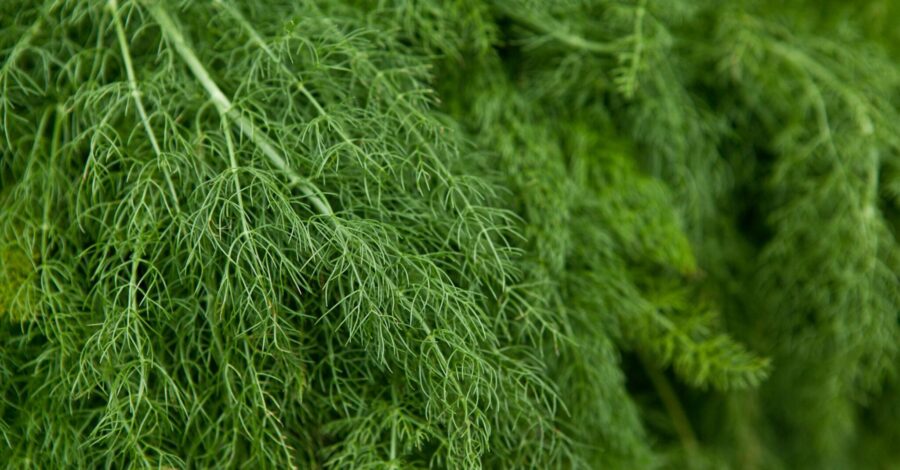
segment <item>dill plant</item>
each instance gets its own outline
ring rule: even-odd
[[[4,0],[0,6],[0,462],[8,468],[212,468],[888,468],[896,462],[900,288],[900,161],[895,127],[900,57],[887,19],[900,14],[889,0],[865,0],[857,9],[835,2],[640,0],[275,0]]]

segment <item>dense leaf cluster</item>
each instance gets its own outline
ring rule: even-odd
[[[0,465],[10,468],[892,468],[900,459],[900,369],[900,157],[898,7],[888,0],[854,2],[657,0],[0,0]]]

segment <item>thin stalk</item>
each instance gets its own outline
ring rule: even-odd
[[[41,233],[41,263],[44,263],[48,258],[48,239],[50,227],[50,215],[52,203],[53,191],[49,190],[44,190],[44,203],[42,216]],[[50,144],[50,152],[48,165],[48,170],[52,172],[56,171],[56,159],[59,152],[59,148],[61,139],[61,131],[64,114],[64,110],[62,105],[57,105],[53,131]]]
[[[453,180],[454,176],[446,166],[443,159],[438,156],[430,142],[425,137],[415,124],[410,124],[409,128],[411,132],[428,151],[436,170],[440,172],[442,177],[446,179],[448,183]],[[452,190],[461,197],[466,212],[473,212],[475,211],[468,199],[458,185],[452,185]],[[327,15],[322,15],[323,20],[326,22],[333,32],[340,36],[339,28],[331,21]],[[500,257],[495,248],[491,244],[491,249],[495,259],[500,263]],[[394,92],[390,89],[386,90],[393,95],[398,101],[402,101],[402,95]],[[484,233],[488,231],[479,219],[478,223],[482,226],[481,232]],[[312,8],[319,9],[315,4],[311,4]]]
[[[284,74],[290,77],[294,75],[282,59],[280,59],[262,37],[239,10],[223,0],[213,0],[214,4],[222,8],[247,32],[252,42],[258,46],[272,61],[276,63]],[[420,142],[427,147],[437,169],[442,172],[445,179],[453,177],[440,158],[436,156],[430,144],[415,125],[411,125],[410,129]],[[320,117],[327,118],[328,115],[324,108],[301,80],[295,80],[294,85],[316,110]],[[362,153],[363,151],[356,142],[351,139],[343,126],[331,119],[326,119],[329,125],[347,145],[354,148]],[[468,199],[464,198],[466,209],[471,209]],[[330,21],[328,23],[334,31],[338,31]],[[461,196],[463,196],[457,187],[453,189]]]
[[[643,26],[646,10],[645,6],[646,0],[642,0],[639,5],[635,13],[634,28],[634,32],[633,36],[635,41],[635,45],[633,51],[633,55],[628,73],[629,80],[626,89],[628,98],[633,98],[635,92],[637,87],[637,77],[639,72],[641,59],[645,47],[643,35]]]
[[[36,20],[20,38],[12,48],[6,60],[0,68],[0,75],[6,76],[4,75],[15,63],[21,54],[36,35],[43,25],[44,16],[43,18],[43,10]]]
[[[640,360],[650,379],[670,418],[676,433],[690,461],[695,463],[699,450],[698,441],[687,416],[674,389],[669,381],[655,365],[642,354],[638,353]]]
[[[14,65],[40,30],[44,24],[44,16],[45,12],[42,8],[37,19],[19,39],[10,51],[5,61],[0,67],[0,94],[3,98],[0,102],[0,109],[7,107],[5,100],[7,93],[9,71]],[[10,126],[8,125],[6,112],[2,112],[3,126],[3,133],[5,134],[7,145],[11,146],[13,141],[9,133]],[[48,11],[47,3],[45,7]]]
[[[263,38],[238,9],[223,0],[213,0],[214,5],[221,7],[247,32],[252,42],[258,46],[281,70],[287,77],[293,77],[293,73],[284,61],[276,55]],[[422,145],[426,147],[435,165],[435,169],[441,172],[443,177],[449,181],[454,177],[442,160],[437,156],[430,143],[415,125],[410,125],[409,129]],[[294,83],[296,87],[315,109],[320,117],[327,118],[328,114],[323,107],[302,81],[296,79]],[[361,153],[365,153],[359,145],[351,139],[342,125],[331,119],[325,119],[328,124],[348,146],[353,148]],[[469,201],[458,186],[453,186],[453,191],[461,197],[466,211],[474,211]],[[332,30],[339,34],[339,32],[332,22],[327,20],[327,17],[323,16]],[[499,263],[499,255],[494,249],[493,254]],[[402,96],[396,96],[397,100],[402,100]]]
[[[158,160],[162,158],[162,152],[152,128],[141,97],[133,67],[132,60],[125,33],[124,28],[119,15],[117,0],[108,0],[107,8],[111,11],[122,56],[127,76],[130,92],[135,104],[144,128],[155,154]],[[167,184],[172,196],[176,211],[180,211],[180,207],[177,194],[173,182],[169,173],[164,170],[164,176]]]
[[[389,457],[391,468],[397,468],[396,458],[397,460],[397,433],[396,418],[392,424],[391,430],[390,451]],[[396,413],[398,406],[398,395],[396,383],[392,379],[391,394],[392,404],[394,408],[392,412]]]
[[[52,108],[48,107],[43,114],[34,134],[35,137],[30,152],[24,175],[23,180],[27,180],[31,178],[34,171],[34,166],[39,159],[38,156],[38,152],[44,142],[41,137],[45,135],[45,131],[51,116],[55,115],[58,108]]]
[[[278,65],[282,72],[289,76],[293,76],[293,74],[283,61],[277,57],[265,41],[256,30],[237,9],[222,0],[213,0],[214,4],[222,8],[240,24],[242,28],[246,31],[253,43],[257,45],[264,53]],[[328,117],[324,108],[310,92],[301,80],[297,80],[293,83],[296,87],[312,105],[321,117]],[[342,127],[331,120],[327,120],[330,126],[347,144],[360,150],[357,144],[352,141]]]
[[[266,135],[257,128],[251,120],[241,114],[213,79],[189,45],[169,14],[160,2],[153,2],[148,5],[149,11],[177,53],[190,69],[202,86],[206,90],[219,113],[224,116],[228,116],[237,126],[241,132],[253,142],[275,167],[284,172],[288,177],[292,184],[297,185],[319,213],[326,216],[334,216],[333,211],[318,189],[309,181],[290,168],[285,158]]]
[[[129,286],[129,310],[130,314],[127,318],[129,331],[131,328],[132,315],[139,318],[140,304],[138,300],[140,278],[139,280],[139,269],[141,261],[142,251],[141,247],[137,246],[131,260],[131,268]],[[136,346],[139,352],[143,350],[142,346],[141,335],[135,334]],[[143,367],[144,362],[143,358],[139,358]],[[142,382],[141,390],[143,390],[143,380]]]
[[[875,124],[870,116],[865,112],[865,108],[875,108],[866,97],[854,92],[849,87],[843,86],[841,79],[804,51],[775,40],[770,40],[766,45],[771,52],[794,65],[804,72],[828,85],[845,101],[847,106],[852,109],[860,131],[864,135],[872,135],[875,130]],[[859,106],[860,102],[865,106]]]
[[[245,240],[253,258],[258,260],[259,256],[256,250],[256,245],[252,242],[251,235],[251,229],[247,219],[247,211],[244,204],[243,189],[240,181],[238,164],[233,139],[231,135],[230,124],[226,115],[222,115],[227,150],[229,157],[229,167],[234,179],[235,192],[240,213],[240,220],[242,231],[241,237]],[[253,274],[259,275],[258,271]]]
[[[616,53],[619,49],[614,45],[601,43],[590,40],[576,34],[567,32],[565,27],[559,25],[552,21],[548,22],[540,21],[509,9],[500,7],[504,13],[514,20],[567,46],[593,53],[608,54]]]
[[[223,124],[226,129],[225,136],[226,144],[229,157],[229,166],[234,178],[234,183],[238,206],[241,213],[240,220],[243,232],[243,236],[249,237],[250,233],[250,228],[246,218],[246,210],[243,199],[243,190],[240,182],[239,173],[239,167],[237,161],[236,154],[231,134],[228,128],[230,124],[227,117],[223,116]],[[248,241],[248,245],[255,251],[255,247]]]

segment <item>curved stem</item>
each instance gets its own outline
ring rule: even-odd
[[[655,364],[654,364],[639,351],[638,356],[667,412],[671,420],[676,433],[690,461],[694,462],[699,450],[698,442],[687,415],[678,398],[677,394],[669,381]]]
[[[276,148],[273,142],[248,118],[241,114],[213,79],[187,42],[181,32],[160,2],[154,2],[147,6],[149,11],[177,53],[193,73],[202,86],[206,90],[219,113],[231,119],[242,133],[250,139],[269,160],[276,167],[287,175],[292,184],[296,184],[320,214],[328,216],[334,216],[333,210],[317,188],[309,181],[290,168],[284,156]]]
[[[111,10],[118,40],[122,54],[123,61],[125,66],[129,88],[144,128],[153,149],[158,159],[162,157],[162,152],[154,133],[151,127],[149,118],[146,112],[137,83],[136,76],[133,68],[131,56],[124,30],[119,14],[117,0],[108,0],[107,7]],[[171,193],[176,210],[180,210],[178,198],[173,182],[169,173],[164,171],[164,176],[169,189]]]
[[[7,102],[7,90],[10,72],[21,55],[26,50],[28,46],[44,25],[44,15],[47,4],[45,8],[41,9],[38,17],[34,22],[10,49],[5,61],[0,66],[0,123],[2,123],[3,133],[6,139],[7,145],[11,147],[13,141],[9,132],[10,127],[7,121],[8,117],[6,108],[11,105]]]

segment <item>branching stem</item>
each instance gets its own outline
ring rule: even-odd
[[[276,167],[287,175],[292,184],[296,184],[320,214],[327,216],[333,216],[333,211],[320,191],[305,178],[300,175],[289,166],[285,158],[266,135],[257,128],[252,121],[240,113],[210,75],[185,39],[180,30],[160,2],[154,2],[147,5],[150,13],[180,57],[190,69],[202,86],[207,92],[220,114],[229,117],[244,135],[248,137],[271,162]]]
[[[248,34],[253,42],[271,59],[278,65],[282,72],[289,76],[293,76],[293,74],[282,60],[278,58],[269,46],[256,30],[236,8],[222,0],[213,0],[215,5],[219,6],[235,19]],[[294,83],[297,88],[323,118],[328,116],[324,108],[301,81],[297,80]],[[332,120],[328,120],[330,127],[341,137],[344,142],[353,147],[359,149],[358,145],[351,140],[343,128]]]
[[[124,65],[126,70],[129,88],[140,118],[144,128],[155,154],[158,159],[162,158],[162,153],[144,106],[137,84],[136,76],[133,69],[132,60],[125,32],[119,14],[119,9],[117,0],[108,0],[107,6],[112,14],[117,36],[121,51]],[[164,176],[169,189],[172,195],[173,202],[177,211],[180,211],[178,196],[170,175],[167,171],[164,171]]]
[[[607,54],[617,53],[619,49],[616,45],[600,43],[583,37],[577,34],[568,32],[566,27],[560,25],[553,21],[549,22],[539,21],[524,14],[510,10],[505,10],[504,13],[514,20],[525,26],[549,37],[563,44],[572,48],[594,53]]]

